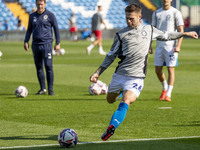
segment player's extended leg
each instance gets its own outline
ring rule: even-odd
[[[169,74],[168,79],[168,86],[169,84],[168,88],[165,99],[167,101],[171,101],[171,95],[173,87],[175,80],[175,67],[168,67],[168,76]]]
[[[74,32],[70,31],[70,40],[73,41],[73,33]]]
[[[107,102],[109,103],[113,103],[117,100],[120,95],[120,93],[118,93],[108,92],[107,97]]]
[[[43,56],[42,52],[39,48],[39,46],[37,45],[32,44],[32,50],[33,52],[35,65],[37,73],[37,77],[40,85],[40,90],[35,94],[37,95],[46,94],[45,78],[43,67]]]
[[[137,96],[131,91],[126,90],[123,92],[123,96],[121,102],[122,103],[120,103],[118,108],[113,115],[111,120],[110,125],[114,125],[115,129],[119,126],[124,119],[126,115],[126,113],[128,109],[130,104],[134,102],[137,98]]]
[[[168,85],[166,80],[165,75],[162,70],[163,68],[163,66],[155,66],[155,71],[157,76],[163,87],[162,93],[159,99],[162,100],[164,100],[167,92]]]
[[[46,90],[45,81],[45,77],[43,67],[43,63],[41,62],[37,62],[37,65],[35,60],[36,71],[37,69],[37,75],[40,86],[40,90]]]
[[[137,96],[131,91],[126,90],[123,92],[123,96],[120,104],[119,105],[118,109],[115,112],[112,117],[109,125],[107,129],[104,133],[101,138],[104,141],[106,141],[109,137],[113,135],[116,128],[122,123],[125,118],[126,114],[130,104],[134,102],[137,98]],[[114,94],[113,97],[112,101],[108,99],[108,102],[112,103],[115,99],[116,100],[119,95],[118,93],[118,96],[114,98]]]
[[[78,39],[77,29],[74,34],[74,41],[77,41]]]
[[[92,50],[99,42],[99,40],[97,38],[93,43],[86,48],[86,52],[89,56]]]
[[[102,38],[100,38],[99,41],[98,45],[99,49],[99,54],[102,55],[106,55],[106,52],[104,52],[102,44]]]

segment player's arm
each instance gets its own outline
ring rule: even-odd
[[[99,77],[104,71],[105,69],[106,71],[106,68],[102,66],[100,66],[96,71],[90,78],[91,83],[92,82],[95,82],[96,83]]]
[[[174,52],[180,52],[181,42],[182,44],[183,37],[181,37],[180,39],[179,37],[176,47],[174,48]],[[177,26],[178,32],[184,32],[184,28],[182,24],[181,26],[178,26],[178,28]]]
[[[54,47],[54,49],[57,53],[58,50],[60,50],[60,43],[57,44],[57,42]]]
[[[155,27],[156,27],[156,19],[157,21],[156,16],[156,11],[154,11],[152,15],[152,21],[151,25]],[[152,45],[153,41],[152,39],[150,45],[149,49],[149,53],[152,54],[153,54],[153,50]]]
[[[182,36],[186,36],[191,37],[195,39],[198,39],[198,34],[194,31],[190,31],[192,32],[184,32],[183,31]]]
[[[107,29],[105,21],[102,15],[101,16],[101,22],[104,26],[105,30]]]
[[[102,24],[104,24],[105,30],[107,29],[106,24],[104,20],[102,20]]]
[[[27,52],[29,48],[29,43],[28,42],[24,42],[24,48]]]
[[[28,29],[27,29],[24,41],[24,48],[27,52],[29,48],[29,43],[28,43],[31,35],[32,29],[32,25],[31,18],[29,15],[29,18]]]
[[[119,49],[120,45],[120,42],[118,38],[117,34],[116,34],[110,51],[106,56],[103,61],[101,65],[96,71],[90,78],[90,81],[93,82],[97,82],[97,81],[99,77],[112,63],[115,59],[118,53],[118,50],[121,50]]]
[[[60,35],[58,26],[57,21],[54,15],[52,13],[52,21],[55,35],[56,41],[54,48],[55,51],[58,51],[60,48]]]
[[[151,40],[149,48],[149,54],[153,54],[152,42],[154,41]]]
[[[184,36],[193,37],[191,38],[198,39],[198,35],[195,31],[187,32],[170,32],[170,33],[159,30],[153,27],[153,39],[155,39],[155,38],[159,40],[166,41],[171,40],[175,40],[180,38]]]
[[[71,28],[71,23],[70,19],[68,20],[69,28]]]

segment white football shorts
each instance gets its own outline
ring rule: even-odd
[[[119,93],[125,90],[129,90],[133,92],[138,98],[139,96],[141,91],[142,91],[144,84],[144,78],[130,77],[116,74],[115,72],[112,77],[112,79],[109,85],[108,92]]]
[[[169,51],[167,50],[163,47],[160,47],[156,48],[154,60],[154,65],[157,66],[164,66],[173,67],[178,66],[178,53],[174,52],[176,53],[173,52],[174,48],[174,47],[169,50]]]

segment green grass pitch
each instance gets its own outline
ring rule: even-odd
[[[0,49],[3,53],[0,63],[0,149],[7,147],[15,147],[10,149],[40,149],[44,150],[55,149],[61,149],[57,141],[57,136],[59,132],[65,128],[73,128],[78,134],[80,142],[101,141],[100,137],[105,130],[113,113],[119,105],[119,101],[112,105],[107,103],[105,95],[95,96],[89,95],[88,88],[90,85],[89,78],[100,65],[105,56],[99,56],[97,48],[93,49],[90,55],[86,55],[85,48],[92,42],[86,41],[80,41],[76,42],[62,41],[60,46],[66,50],[66,54],[62,56],[54,56],[54,88],[55,96],[47,96],[49,95],[40,96],[34,95],[39,89],[39,84],[37,80],[35,68],[31,48],[27,53],[23,48],[23,42],[0,42]],[[143,139],[153,139],[158,138],[158,140],[145,140],[121,142],[109,143],[78,144],[74,149],[89,150],[100,150],[104,149],[115,150],[113,149],[122,150],[133,149],[142,150],[146,149],[151,150],[190,150],[200,150],[200,57],[199,40],[184,39],[179,56],[179,65],[176,69],[176,80],[172,95],[172,102],[158,101],[162,89],[161,85],[156,76],[153,63],[154,55],[149,55],[147,76],[145,80],[145,85],[140,96],[135,103],[131,105],[124,121],[117,129],[109,141],[118,140]],[[108,84],[117,65],[118,59],[101,75],[100,80]],[[15,88],[20,85],[25,85],[29,92],[27,98],[16,98],[14,94]],[[112,44],[112,40],[103,40],[104,51],[108,52]],[[44,145],[46,144],[55,144],[42,147],[32,147],[32,145]],[[171,139],[171,137],[186,137],[183,139]],[[18,148],[14,146],[31,146]],[[196,138],[188,138],[192,136],[196,136]],[[167,73],[166,67],[163,72]],[[155,51],[155,41],[153,45]]]

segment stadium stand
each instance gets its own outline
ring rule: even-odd
[[[162,7],[162,3],[161,0],[150,0],[153,5],[157,8],[158,8]]]
[[[196,27],[200,26],[200,0],[180,0],[180,10],[182,13],[182,15],[184,19],[189,18],[190,22],[190,26]]]
[[[23,26],[26,27],[28,26],[28,17],[29,17],[28,13],[26,13],[25,9],[23,9],[21,5],[17,3],[7,3],[7,8],[14,14],[15,18],[19,17],[19,19],[23,22]]]
[[[59,29],[64,30],[70,29],[68,25],[68,20],[72,12],[74,12],[77,18],[77,26],[80,31],[86,28],[91,29],[91,18],[93,14],[97,11],[97,7],[99,4],[103,6],[103,15],[108,29],[115,29],[122,28],[126,26],[125,15],[124,8],[130,3],[138,3],[142,6],[143,12],[143,23],[147,24],[151,22],[151,16],[153,12],[159,7],[161,7],[161,3],[160,0],[48,0],[46,8],[54,13],[58,21]],[[28,14],[32,13],[32,9],[36,7],[35,4],[35,0],[17,0],[17,2],[9,3],[5,3],[2,1],[0,1],[0,23],[3,23],[5,19],[7,19],[11,30],[17,30],[17,20],[18,22],[17,15],[21,19],[24,27],[27,28],[28,20]],[[197,16],[200,6],[200,0],[180,0],[180,5],[184,12],[185,5],[191,8],[196,8],[194,9],[189,9],[191,12],[185,15],[192,14],[197,17],[197,19],[191,18],[195,21],[192,25],[200,25],[200,21],[197,22],[199,15]],[[0,30],[4,30],[4,26],[0,25]]]
[[[17,19],[13,14],[7,7],[6,4],[5,4],[2,2],[0,2],[0,13],[1,11],[0,16],[0,21],[1,25],[0,26],[0,30],[5,30],[4,26],[1,24],[3,24],[5,20],[7,20],[10,28],[10,30],[16,30],[17,28],[17,24],[18,20]]]
[[[72,12],[74,12],[77,18],[77,25],[78,29],[92,28],[91,27],[91,18],[93,14],[97,11],[97,7],[99,4],[103,6],[103,12],[102,12],[105,18],[105,20],[108,29],[118,28],[122,28],[126,26],[126,24],[124,16],[124,9],[128,4],[128,3],[122,0],[48,0],[46,8],[54,13],[57,19],[59,25],[59,29],[67,29],[69,28],[68,23],[68,19],[69,19]],[[9,19],[9,25],[13,27],[11,30],[16,30],[17,21],[16,17],[19,16],[22,21],[26,29],[27,27],[28,17],[25,15],[32,13],[32,10],[35,6],[35,0],[18,0],[18,4],[14,3],[10,3],[6,4],[2,3],[4,6],[0,5],[3,7],[7,7],[7,11],[14,17],[14,24],[11,20],[8,15],[6,15]],[[25,10],[26,14],[23,14],[23,10]],[[21,13],[22,15],[19,14],[20,10],[21,8]],[[6,11],[5,14],[9,14]],[[3,30],[3,28],[0,29],[1,30]]]

